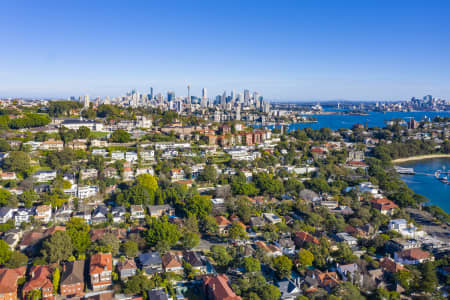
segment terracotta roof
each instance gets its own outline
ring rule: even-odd
[[[26,271],[26,267],[24,266],[25,267],[21,267],[14,269],[5,269],[7,268],[0,269],[0,292],[1,294],[12,293],[17,293],[17,280],[20,278],[25,276]]]
[[[133,259],[129,259],[122,262],[120,262],[117,264],[117,268],[119,272],[123,270],[137,269],[137,267],[135,261]]]
[[[66,227],[64,226],[53,226],[51,227],[46,230],[45,229],[44,235],[47,236],[53,235],[55,232],[60,231],[66,231]]]
[[[166,254],[162,256],[162,264],[164,268],[177,268],[182,266],[182,263],[179,257],[178,256],[171,253],[166,253]]]
[[[24,236],[20,244],[20,246],[28,246],[32,245],[36,243],[44,237],[44,234],[41,232],[34,231],[36,232],[30,232],[24,235]]]
[[[231,225],[231,223],[228,219],[223,216],[218,216],[216,217],[216,221],[219,227],[220,226],[226,226]]]
[[[404,269],[404,267],[400,264],[397,263],[393,260],[387,257],[384,257],[380,262],[380,266],[387,271],[391,273],[395,273],[400,271]]]
[[[233,291],[228,283],[228,277],[224,274],[214,276],[205,276],[203,279],[203,285],[214,295],[214,299],[219,300],[242,300],[242,298],[236,295]]]
[[[23,294],[25,295],[30,291],[34,290],[35,289],[46,289],[50,288],[53,289],[53,284],[51,278],[51,270],[49,266],[43,265],[39,265],[37,266],[33,266],[30,271],[31,277],[25,284],[23,288]]]
[[[293,235],[295,235],[295,239],[299,240],[303,242],[310,242],[318,245],[320,244],[318,239],[310,234],[306,232],[297,232]]]
[[[410,260],[421,260],[430,258],[430,253],[419,248],[413,248],[415,249],[410,249],[404,250],[400,252],[396,252],[399,257],[404,258]]]
[[[395,203],[390,200],[389,200],[386,198],[379,198],[371,201],[372,204],[374,208],[381,210],[388,210],[399,207],[395,204]]]
[[[92,254],[90,261],[90,274],[102,273],[105,269],[109,271],[112,271],[112,254],[108,253],[109,254],[98,253],[93,255]]]

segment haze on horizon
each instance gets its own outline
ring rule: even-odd
[[[450,100],[450,1],[281,1],[154,1],[27,1],[17,0],[0,2],[0,97],[66,97],[88,94],[92,97],[119,96],[133,89],[147,93],[151,85],[156,93],[172,90],[178,95],[187,95],[186,85],[191,84],[191,95],[200,95],[202,87],[207,88],[209,98],[226,91],[247,89],[258,92],[271,101],[289,100],[320,101],[339,99],[352,100],[404,100],[429,94]]]

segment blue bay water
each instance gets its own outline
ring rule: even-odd
[[[317,123],[300,123],[290,124],[286,127],[288,131],[310,127],[314,129],[327,128],[334,130],[345,128],[352,128],[354,124],[367,124],[368,127],[385,127],[388,120],[400,118],[406,121],[412,118],[418,121],[422,120],[426,117],[432,119],[437,116],[446,117],[450,117],[450,112],[388,112],[384,113],[380,112],[372,112],[365,116],[359,115],[312,115],[317,119]],[[429,204],[434,204],[439,206],[450,214],[450,185],[443,184],[433,177],[416,175],[411,176],[401,176],[405,182],[414,192],[424,195],[430,200]],[[414,168],[417,172],[432,173],[446,165],[447,170],[450,169],[450,159],[429,159],[431,160],[415,161],[402,164],[402,166]],[[275,126],[267,126],[272,129]]]
[[[427,204],[433,204],[438,206],[445,210],[448,213],[450,213],[450,185],[442,183],[433,176],[416,175],[405,175],[401,176],[402,180],[416,193],[426,196],[431,201]],[[399,166],[413,168],[417,172],[432,174],[437,170],[442,169],[444,165],[447,171],[450,169],[450,158],[432,158],[434,159],[429,159],[417,161],[412,161],[399,164]]]

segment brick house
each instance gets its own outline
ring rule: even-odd
[[[41,291],[43,300],[54,300],[54,294],[53,296],[54,289],[52,281],[52,271],[50,266],[42,265],[37,266],[33,266],[30,271],[30,276],[29,280],[25,283],[23,287],[22,292],[23,299],[25,299],[28,293],[36,289]]]
[[[96,291],[100,290],[105,289],[111,286],[112,282],[112,254],[97,253],[91,256],[89,272],[91,285],[93,290]]]
[[[64,266],[61,278],[60,287],[60,294],[63,296],[76,297],[80,297],[84,295],[84,274],[85,260],[76,260],[78,261],[67,262]]]
[[[203,277],[203,287],[208,300],[242,300],[242,298],[234,293],[229,284],[228,278],[225,274],[221,274],[216,276],[207,276]]]
[[[0,300],[17,300],[17,292],[18,286],[17,281],[25,276],[26,271],[26,267],[20,267],[15,269],[10,269],[4,268],[0,269]]]

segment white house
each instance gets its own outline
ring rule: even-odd
[[[125,155],[125,160],[131,163],[136,162],[138,160],[138,156],[136,152],[126,152]]]
[[[123,152],[117,151],[113,151],[112,153],[111,151],[111,156],[112,160],[124,160],[125,158],[125,154]]]
[[[31,209],[21,208],[17,210],[14,217],[15,219],[15,226],[20,226],[23,222],[28,223],[30,220],[30,218],[33,214]]]
[[[16,209],[9,207],[1,207],[0,210],[0,223],[3,224],[9,221],[13,216]]]
[[[33,217],[37,220],[39,220],[44,223],[48,223],[51,219],[52,215],[52,210],[51,205],[40,205],[35,207],[35,217]]]
[[[98,174],[98,171],[96,169],[92,168],[89,169],[81,170],[80,175],[81,180],[92,179],[93,179],[97,178]]]
[[[145,212],[143,207],[141,206],[143,205],[131,205],[130,210],[131,213],[130,216],[131,219],[144,219],[145,217]]]
[[[94,196],[98,193],[98,187],[96,186],[80,186],[79,188],[78,186],[78,190],[77,194],[78,198],[83,199],[88,198]]]
[[[155,158],[155,151],[153,150],[147,150],[139,152],[139,154],[142,160],[147,161],[153,161]]]
[[[43,182],[50,181],[55,179],[57,175],[57,172],[52,170],[53,171],[37,171],[33,176],[34,180],[38,182]]]

